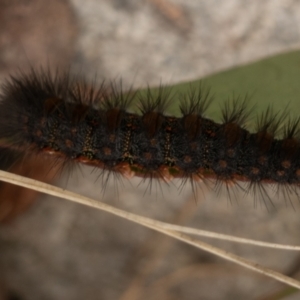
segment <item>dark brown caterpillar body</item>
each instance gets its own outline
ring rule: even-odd
[[[163,115],[170,95],[165,95],[162,87],[156,96],[150,93],[140,100],[141,114],[129,113],[127,108],[136,93],[117,92],[115,85],[103,86],[97,91],[79,81],[71,80],[69,74],[57,75],[53,77],[48,73],[37,73],[33,71],[28,75],[23,75],[18,78],[12,78],[4,86],[0,104],[0,139],[2,146],[29,154],[40,153],[48,153],[68,161],[76,161],[120,173],[128,177],[134,176],[160,178],[168,181],[175,177],[195,179],[215,178],[219,181],[229,182],[239,180],[255,183],[275,183],[286,184],[293,188],[300,184],[300,145],[298,137],[299,119],[290,122],[286,125],[283,139],[276,139],[275,134],[285,114],[277,115],[268,110],[259,120],[256,133],[251,133],[242,126],[250,113],[246,109],[246,101],[234,100],[231,108],[227,102],[223,111],[223,123],[219,124],[205,117],[204,113],[210,102],[209,94],[202,91],[192,93],[183,99],[181,107],[182,117],[178,118]]]

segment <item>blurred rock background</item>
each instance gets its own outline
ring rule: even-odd
[[[263,1],[243,0],[68,0],[0,0],[0,80],[18,70],[25,71],[32,66],[68,67],[93,81],[94,77],[113,79],[122,77],[124,84],[136,86],[157,85],[160,81],[170,83],[192,80],[229,68],[300,47],[300,2],[296,0],[267,0]],[[285,288],[285,286],[158,234],[104,213],[40,194],[37,202],[22,214],[0,225],[0,288],[3,293],[2,299],[67,299],[118,299],[122,300],[155,299],[264,299]],[[263,208],[255,209],[251,198],[243,198],[238,204],[229,202],[226,197],[207,192],[195,202],[189,186],[179,193],[175,186],[166,187],[154,186],[151,196],[147,191],[147,184],[139,185],[139,179],[126,182],[115,191],[115,182],[110,180],[104,196],[101,189],[102,181],[90,168],[74,169],[71,175],[59,178],[57,184],[124,209],[162,220],[235,235],[276,242],[300,244],[298,229],[300,224],[299,213],[279,202],[277,210],[268,212]],[[210,242],[294,277],[299,271],[299,254],[276,251],[212,241]],[[297,294],[285,299],[299,299]]]

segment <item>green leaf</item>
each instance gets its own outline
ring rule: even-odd
[[[296,51],[276,56],[243,66],[241,66],[206,77],[201,80],[204,87],[210,87],[214,100],[208,111],[208,117],[218,121],[220,116],[220,112],[224,101],[235,96],[240,96],[242,100],[246,95],[250,96],[249,103],[250,108],[255,104],[253,115],[265,110],[270,105],[276,112],[287,108],[293,118],[299,115],[300,109],[300,51]],[[193,88],[199,88],[200,79],[190,82],[182,83],[171,86],[172,93],[173,97],[169,112],[171,114],[179,115],[179,100],[182,95],[189,92]],[[153,92],[158,89],[152,89]]]

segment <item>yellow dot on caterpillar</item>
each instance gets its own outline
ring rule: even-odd
[[[104,155],[109,156],[110,156],[112,152],[111,149],[107,147],[104,147],[102,148]]]
[[[282,167],[286,169],[290,168],[291,166],[291,162],[288,160],[284,160],[281,164]]]
[[[254,167],[251,168],[251,172],[253,175],[257,175],[261,172],[260,171],[258,168]]]
[[[276,172],[277,175],[281,177],[285,175],[285,171],[281,170],[280,170]]]
[[[219,164],[220,168],[224,168],[223,169],[227,167],[227,162],[224,160],[219,160]]]
[[[93,153],[91,153],[88,149],[83,152],[83,156],[85,157],[90,161],[94,160],[93,159]]]

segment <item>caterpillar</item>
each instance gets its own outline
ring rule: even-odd
[[[3,84],[0,102],[0,149],[5,152],[10,149],[18,159],[36,155],[51,157],[64,164],[71,162],[86,164],[116,174],[120,174],[128,178],[135,176],[152,179],[157,178],[167,182],[175,178],[193,182],[214,180],[217,186],[221,184],[239,186],[239,181],[248,183],[247,191],[251,189],[264,191],[263,184],[275,184],[287,191],[296,194],[300,181],[300,161],[299,118],[289,119],[278,137],[280,127],[287,114],[286,110],[280,113],[274,113],[270,107],[257,118],[255,133],[251,132],[246,125],[252,112],[247,103],[248,98],[237,97],[225,102],[222,111],[222,119],[219,123],[206,117],[206,112],[212,100],[211,93],[200,86],[198,91],[192,89],[189,94],[182,96],[180,107],[181,117],[166,115],[167,106],[172,102],[172,94],[161,85],[156,94],[149,90],[144,94],[131,90],[125,92],[113,82],[103,83],[97,88],[76,77],[72,77],[68,72],[57,72],[53,75],[49,70],[36,71],[32,69],[29,73],[21,73],[17,76],[12,76]],[[129,109],[134,99],[138,99],[136,107],[138,112]]]

